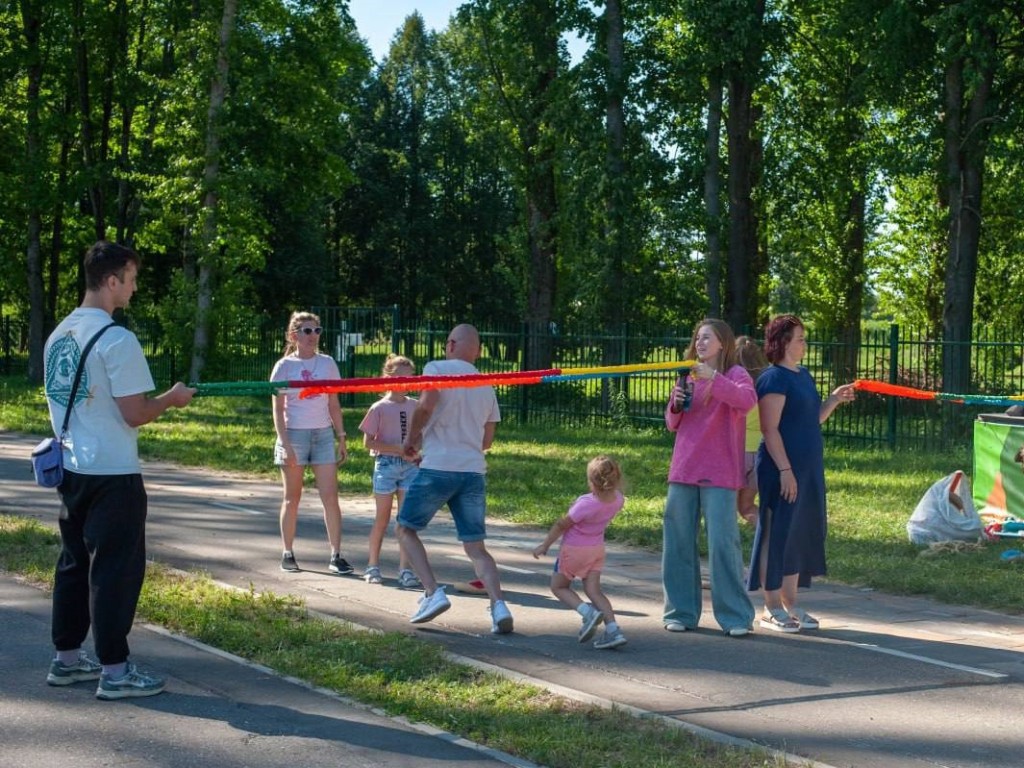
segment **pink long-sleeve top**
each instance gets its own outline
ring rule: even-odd
[[[746,414],[757,404],[757,394],[750,376],[743,367],[737,365],[715,376],[712,380],[694,379],[694,390],[691,404],[688,410],[673,414],[670,400],[666,407],[665,418],[667,429],[677,432],[668,475],[668,482],[736,489],[744,485],[744,447],[746,428]]]

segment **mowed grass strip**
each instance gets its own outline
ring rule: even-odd
[[[929,596],[950,603],[983,607],[1015,614],[1024,613],[1024,591],[1019,588],[1021,565],[1000,561],[1001,552],[1015,547],[1013,540],[992,543],[978,550],[923,557],[921,548],[909,544],[904,526],[922,495],[936,481],[957,469],[972,473],[971,456],[965,447],[899,452],[826,446],[829,529],[827,551],[830,580],[896,594]],[[601,452],[620,460],[626,477],[627,505],[608,530],[609,539],[657,551],[661,546],[663,508],[673,436],[659,429],[524,426],[502,423],[488,459],[488,500],[490,516],[544,529],[566,512],[571,501],[586,490],[585,467],[588,460]],[[278,470],[272,465],[273,432],[269,397],[213,397],[196,399],[188,408],[171,410],[157,422],[140,429],[140,449],[145,458],[223,471],[237,471],[279,482]],[[0,428],[45,437],[50,429],[40,387],[31,387],[18,377],[0,377]],[[363,410],[345,409],[350,458],[339,472],[342,494],[371,496],[372,459],[362,447],[358,426]],[[749,558],[753,529],[741,524],[745,555]]]
[[[139,617],[270,668],[415,721],[424,722],[550,768],[574,768],[583,764],[611,768],[664,768],[668,766],[697,765],[709,768],[751,768],[755,766],[786,766],[786,760],[763,751],[747,751],[706,741],[658,720],[639,719],[619,710],[581,704],[545,691],[450,661],[439,646],[399,633],[375,633],[309,614],[302,601],[294,597],[225,589],[202,575],[183,574],[151,563],[139,605]],[[52,587],[52,570],[60,547],[58,534],[34,521],[0,513],[0,569],[19,574],[39,586]]]

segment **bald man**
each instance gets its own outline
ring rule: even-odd
[[[441,507],[447,504],[454,520],[458,536],[490,598],[491,632],[497,635],[513,631],[513,618],[504,600],[495,561],[485,547],[486,465],[485,452],[492,444],[500,413],[493,387],[487,386],[424,391],[418,402],[402,449],[409,460],[421,455],[420,470],[407,493],[397,518],[399,542],[426,590],[409,622],[416,624],[428,622],[451,607],[443,588],[438,585],[419,535]],[[445,360],[429,362],[422,371],[427,376],[452,376],[479,373],[474,364],[480,355],[480,337],[473,325],[463,324],[455,327],[447,337]]]

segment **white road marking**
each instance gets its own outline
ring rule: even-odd
[[[235,511],[239,511],[252,515],[261,515],[266,514],[262,511],[256,510],[224,502],[212,501],[209,503],[214,506]]]
[[[496,563],[499,570],[502,570],[516,573],[530,575],[534,575],[537,573],[535,570],[523,569]],[[472,562],[467,556],[454,555],[448,555],[449,559],[457,560],[467,562]]]
[[[877,645],[861,643],[850,643],[850,645],[871,651],[908,659],[947,668],[996,679],[1007,679],[1009,675],[978,668],[943,661],[928,657],[887,648]]]

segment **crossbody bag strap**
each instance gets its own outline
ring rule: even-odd
[[[60,442],[63,443],[68,427],[71,413],[79,385],[83,374],[86,358],[93,347],[103,333],[118,323],[112,322],[99,330],[87,343],[82,352],[71,390],[67,408],[61,429],[60,436]]]

